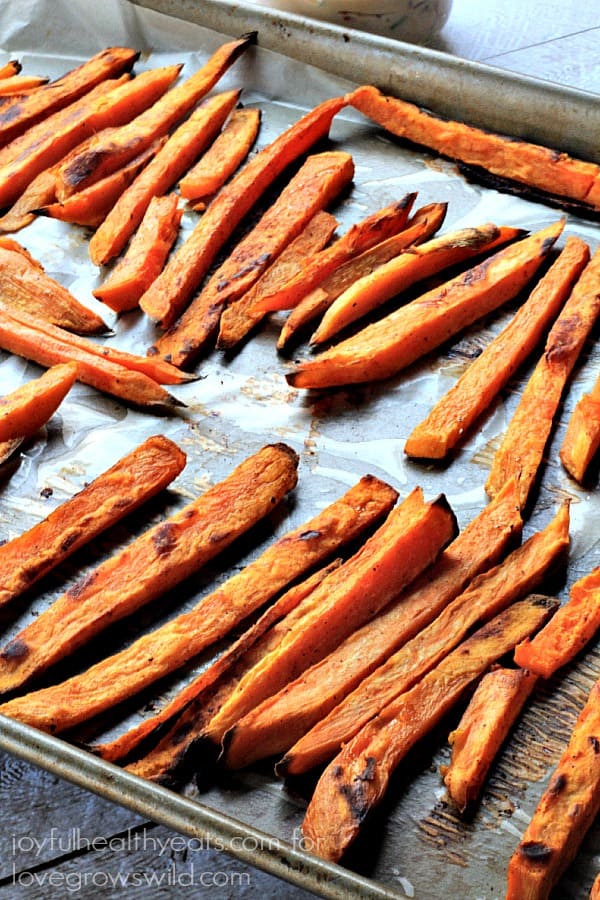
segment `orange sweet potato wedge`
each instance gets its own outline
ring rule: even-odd
[[[465,327],[496,309],[519,293],[531,279],[548,254],[565,224],[560,221],[496,253],[474,267],[389,314],[311,360],[304,361],[285,377],[292,386],[304,388],[319,388],[387,379],[431,351]]]
[[[600,626],[600,565],[571,586],[569,600],[559,609],[557,621],[550,623],[531,641],[525,641],[517,646],[515,653],[515,663],[545,678],[549,678],[555,671],[569,663],[592,640]]]
[[[179,186],[181,196],[188,200],[196,200],[213,196],[236,171],[248,155],[256,139],[260,125],[261,113],[259,109],[249,108],[234,110],[222,131],[194,167],[190,169],[180,181]]]
[[[91,137],[107,127],[116,127],[128,122],[161,97],[180,72],[180,66],[169,66],[142,73],[131,81],[124,77],[119,81],[113,80],[101,83],[83,98],[39,123],[0,151],[0,207],[12,205],[37,175],[60,161],[85,139]]]
[[[330,205],[351,182],[354,172],[354,165],[350,155],[341,151],[329,151],[310,156],[250,232],[243,238],[213,275],[199,295],[193,300],[177,323],[159,339],[154,348],[156,353],[179,367],[189,364],[214,336],[218,328],[221,314],[227,303],[233,302],[250,289],[267,267],[303,229],[316,212]],[[148,300],[162,276],[158,277],[152,287],[140,300],[140,306],[149,315],[154,311],[148,305]]]
[[[591,392],[583,395],[577,403],[569,421],[559,454],[562,464],[566,470],[576,481],[580,482],[584,480],[588,468],[600,448],[600,376],[595,383]]]
[[[261,709],[262,703],[332,651],[357,628],[371,618],[433,561],[456,533],[456,521],[444,497],[425,504],[420,489],[415,489],[388,517],[384,523],[353,557],[332,573],[295,611],[301,615],[273,652],[267,654],[242,680],[209,724],[205,734],[217,744],[224,738],[224,761],[228,767],[239,768],[270,754],[269,742],[252,741],[254,713]]]
[[[375,88],[369,85],[360,87],[349,95],[351,105],[393,134],[417,144],[430,148],[450,158],[479,167],[496,175],[519,182],[550,194],[563,196],[585,203],[600,169],[597,165],[579,160],[545,147],[486,131],[461,123],[447,119],[399,99],[383,95]]]
[[[512,376],[534,350],[556,317],[589,259],[589,248],[580,238],[570,237],[557,260],[534,288],[529,297],[508,325],[473,362],[449,392],[437,403],[429,414],[410,434],[404,449],[408,456],[427,459],[442,459],[454,448],[460,439],[487,408]]]
[[[444,715],[450,711],[470,685],[526,635],[536,631],[556,609],[558,601],[538,595],[533,595],[514,604],[487,623],[454,650],[410,690],[403,693],[386,706],[357,733],[323,772],[308,807],[302,827],[303,834],[318,856],[331,861],[338,861],[356,838],[366,815],[382,800],[391,776],[417,741],[431,731]]]
[[[0,398],[0,443],[33,435],[50,419],[76,380],[77,366],[74,362],[54,366],[38,378],[21,386],[11,393]]]
[[[356,282],[340,295],[327,311],[310,341],[313,346],[327,342],[352,323],[372,312],[388,300],[400,294],[416,283],[455,265],[498,247],[515,237],[514,229],[499,228],[489,223],[475,228],[465,228],[436,237],[425,243],[411,247]]]
[[[302,231],[282,252],[256,283],[237,300],[229,304],[224,310],[220,318],[217,345],[219,349],[226,350],[230,349],[240,342],[263,319],[263,314],[256,311],[256,303],[263,294],[272,292],[295,276],[309,257],[323,248],[333,234],[338,224],[336,219],[330,214],[324,211],[320,211],[315,214]]]
[[[78,301],[68,290],[44,272],[40,264],[15,244],[11,245],[0,245],[0,302],[7,308],[17,314],[21,312],[28,313],[66,330],[86,335],[101,334],[109,329],[100,317]]]
[[[449,742],[452,747],[451,764],[442,768],[443,779],[449,796],[455,806],[462,812],[473,805],[480,795],[485,780],[493,763],[538,680],[537,676],[523,669],[512,669],[500,667],[489,672],[482,678],[458,725],[449,735]]]
[[[80,580],[8,643],[0,653],[0,694],[16,689],[83,645],[106,627],[175,587],[222,551],[249,528],[269,513],[296,484],[298,457],[286,444],[266,446],[243,462],[227,477],[177,513],[154,526]]]
[[[335,98],[324,102],[300,119],[253,158],[218,194],[183,245],[173,256],[163,272],[145,295],[141,305],[156,322],[173,322],[185,308],[220,251],[247,214],[277,177],[292,163],[304,154],[319,140],[327,135],[333,118],[346,104],[345,98]]]
[[[569,742],[509,863],[506,900],[546,900],[562,874],[574,858],[588,830],[596,818],[600,809],[600,682],[594,685],[572,732]]]
[[[568,506],[564,505],[555,518],[543,531],[538,532],[496,566],[476,577],[464,591],[443,609],[439,615],[378,667],[291,748],[278,766],[278,771],[288,774],[298,774],[331,759],[347,741],[388,703],[410,687],[458,644],[472,627],[491,618],[517,599],[538,587],[548,572],[564,554],[569,543],[569,521]]]
[[[117,77],[132,68],[139,54],[130,48],[113,47],[105,49],[62,77],[45,85],[28,95],[2,107],[0,111],[0,146],[5,146],[37,122],[76,100],[104,80]]]
[[[185,454],[169,439],[159,435],[149,438],[55,509],[44,519],[25,532],[0,546],[0,569],[3,573],[0,594],[0,606],[4,606],[33,585],[76,551],[161,491],[183,470],[186,460]]]
[[[499,448],[495,455],[485,489],[491,497],[500,488],[507,478],[515,477],[519,484],[522,507],[526,505],[539,470],[555,416],[569,376],[600,313],[600,251],[597,250],[581,275],[548,336],[544,351],[527,384]]]
[[[104,282],[93,291],[94,296],[106,304],[117,313],[133,309],[138,305],[139,298],[159,274],[177,237],[183,210],[178,207],[178,196],[173,193],[166,195],[152,197],[143,218],[125,254]]]
[[[3,78],[0,82],[0,96],[10,96],[16,94],[25,94],[47,83],[50,79],[46,76],[24,75],[14,75]]]
[[[377,211],[354,225],[341,237],[329,247],[314,256],[290,282],[273,294],[262,297],[257,303],[257,311],[262,313],[293,308],[322,281],[331,275],[342,264],[402,230],[405,226],[411,209],[416,197],[416,193],[409,193],[397,202]]]
[[[291,311],[282,328],[277,344],[277,349],[282,350],[294,336],[311,322],[325,313],[336,299],[357,280],[371,273],[379,266],[387,262],[412,245],[420,243],[430,237],[441,227],[447,210],[447,203],[433,203],[420,208],[409,220],[405,228],[395,235],[353,258],[338,268],[316,288],[305,296]]]
[[[214,137],[239,99],[241,90],[232,90],[209,98],[193,112],[172,134],[150,162],[123,193],[90,240],[89,249],[90,258],[95,265],[104,265],[120,253],[141,222],[152,198],[163,195],[172,187]]]
[[[90,146],[67,162],[60,168],[57,179],[57,196],[60,201],[120,168],[168,132],[180,121],[184,119],[239,57],[256,39],[252,34],[222,44],[204,65],[185,81],[168,92],[147,109],[107,138],[100,135]]]
[[[104,220],[119,198],[130,185],[145,166],[156,154],[166,142],[166,136],[155,142],[152,146],[121,168],[85,189],[71,196],[61,203],[53,202],[36,209],[34,213],[89,228],[97,228]],[[54,199],[55,183],[54,178],[51,185],[49,181],[50,199]]]
[[[5,78],[11,77],[20,73],[22,69],[22,64],[17,60],[11,60],[4,64],[0,68],[0,78],[4,79]]]

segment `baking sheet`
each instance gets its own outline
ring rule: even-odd
[[[368,471],[393,483],[404,496],[419,483],[429,498],[443,490],[463,526],[485,505],[484,483],[493,452],[513,412],[530,368],[514,379],[446,467],[422,466],[403,457],[404,440],[432,403],[453,383],[478,348],[510,318],[511,306],[469,330],[455,343],[384,384],[310,395],[292,390],[284,381],[285,362],[273,349],[281,319],[276,316],[237,354],[228,359],[214,352],[197,365],[201,380],[172,390],[188,404],[186,413],[170,420],[135,411],[78,384],[50,423],[2,473],[0,484],[0,536],[9,539],[34,523],[150,434],[161,432],[176,440],[188,454],[188,465],[171,490],[64,565],[3,617],[3,643],[98,560],[229,472],[239,461],[270,440],[286,440],[300,455],[299,486],[280,514],[176,591],[103,636],[52,676],[79,670],[194,603],[278,535],[308,519]],[[387,799],[342,867],[327,866],[304,852],[299,837],[303,800],[287,794],[265,765],[202,789],[187,784],[184,794],[202,806],[132,778],[64,744],[13,723],[3,723],[0,745],[189,834],[199,827],[219,841],[223,830],[255,838],[254,826],[276,842],[272,853],[264,842],[245,859],[326,896],[363,895],[502,897],[507,863],[599,668],[600,653],[594,646],[582,662],[558,678],[537,698],[499,761],[474,820],[463,824],[444,804],[438,765],[447,759],[447,725],[403,765]],[[0,9],[1,50],[7,58],[20,57],[28,70],[57,76],[107,44],[126,43],[144,51],[136,71],[159,64],[185,61],[184,77],[199,66],[231,31],[216,32],[125,3],[47,2]],[[536,230],[557,219],[557,210],[466,182],[452,165],[424,152],[408,151],[348,110],[335,119],[331,142],[351,152],[357,165],[354,188],[335,210],[343,232],[351,223],[408,192],[418,190],[418,205],[440,200],[450,203],[444,231],[489,220]],[[348,89],[352,82],[289,57],[286,51],[294,41],[291,27],[276,52],[260,44],[243,56],[216,89],[244,85],[244,104],[260,106],[265,113],[258,146],[263,146],[316,102]],[[595,485],[581,490],[562,471],[556,455],[574,400],[593,383],[600,353],[591,341],[575,373],[551,444],[534,510],[524,529],[524,537],[546,524],[563,497],[572,497],[572,545],[565,583],[548,586],[564,598],[571,583],[599,563],[598,526],[600,511]],[[136,313],[116,319],[90,297],[99,275],[87,258],[87,231],[41,219],[16,236],[77,297],[102,312],[114,328],[114,345],[143,352],[154,337],[154,328]],[[127,705],[119,722],[103,720],[102,737],[114,735],[151,713],[150,707],[171,697],[210,657]],[[0,353],[0,383],[3,394],[40,373],[36,365]],[[598,838],[594,831],[579,859],[579,886],[567,881],[569,896],[583,896],[595,873]],[[570,217],[565,234],[578,234],[597,247],[598,225]],[[380,39],[365,38],[362,66],[379,59]],[[235,15],[254,25],[256,12],[235,4]],[[548,96],[561,98],[566,109],[571,93],[552,90]],[[219,4],[205,3],[211,26]],[[195,214],[185,213],[184,231],[191,229]],[[266,16],[260,20],[268,34],[275,20]],[[220,15],[228,20],[233,11],[223,4]],[[393,45],[397,63],[405,47]]]

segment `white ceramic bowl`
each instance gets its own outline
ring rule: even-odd
[[[291,12],[317,19],[328,21],[340,25],[403,40],[414,42],[423,41],[439,32],[447,20],[452,6],[452,0],[251,0],[256,5]]]

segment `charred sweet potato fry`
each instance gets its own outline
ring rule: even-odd
[[[67,363],[53,367],[38,378],[21,386],[11,393],[0,398],[0,444],[18,438],[31,436],[43,426],[54,413],[76,380],[78,366],[74,363]]]
[[[298,457],[286,444],[268,445],[243,462],[227,477],[177,513],[154,526],[80,580],[6,645],[0,654],[0,693],[15,689],[72,652],[112,623],[133,612],[183,581],[229,545],[250,527],[269,513],[296,484]]]
[[[560,609],[557,614],[557,621],[548,624],[533,641],[525,641],[517,646],[515,653],[515,660],[518,665],[546,678],[573,659],[587,644],[594,636],[600,626],[600,565],[591,572],[576,582],[571,586],[569,599]]]
[[[22,534],[0,546],[0,570],[2,574],[2,586],[0,590],[0,606],[3,606],[22,593],[80,548],[166,487],[185,467],[186,455],[169,439],[159,435],[149,438],[66,501],[56,508],[44,519]]]
[[[22,252],[17,245],[10,247],[0,245],[0,301],[2,305],[17,314],[21,312],[28,313],[66,330],[86,335],[100,334],[109,330],[103,320],[80,302],[64,287],[45,273],[39,262]]]
[[[11,60],[4,64],[0,68],[0,78],[4,79],[5,78],[11,77],[20,73],[22,69],[22,64],[17,60]]]
[[[143,218],[124,256],[110,274],[107,280],[92,292],[95,296],[115,311],[121,312],[135,308],[141,296],[159,274],[177,237],[183,210],[178,207],[178,196],[173,193],[166,195],[152,197]]]
[[[333,760],[321,776],[307,810],[302,829],[315,854],[328,860],[337,861],[356,837],[369,811],[380,802],[388,786],[391,775],[417,741],[429,732],[456,703],[469,685],[485,672],[488,667],[507,652],[524,636],[537,630],[556,609],[559,601],[533,594],[505,610],[464,641],[409,691],[404,692],[367,723]]]
[[[223,636],[271,599],[292,581],[322,561],[346,543],[355,539],[366,529],[389,512],[398,496],[393,488],[375,478],[366,476],[340,498],[305,524],[284,535],[241,571],[200,602],[194,609],[177,617],[154,632],[140,638],[125,650],[102,662],[81,676],[75,676],[51,694],[44,692],[39,708],[32,702],[26,705],[30,723],[36,707],[38,727],[64,729],[135,693],[162,676],[182,665],[205,647]],[[69,698],[68,712],[64,708],[65,691]],[[291,594],[285,602],[289,611],[293,598]]]
[[[181,84],[171,90],[138,116],[107,137],[100,136],[86,149],[72,158],[60,168],[57,179],[57,198],[61,200],[99,180],[124,165],[161,137],[169,132],[172,127],[187,116],[199,101],[217,82],[226,71],[255,40],[255,35],[246,35],[221,45],[204,65]]]
[[[273,652],[267,654],[237,686],[231,697],[223,705],[206,730],[207,735],[218,744],[226,733],[224,757],[227,766],[237,768],[270,754],[269,741],[253,743],[253,710],[312,665],[320,661],[355,630],[371,618],[432,562],[456,533],[456,521],[444,497],[424,504],[421,490],[415,489],[352,558],[330,575],[296,611],[301,617]]]
[[[543,353],[523,392],[519,403],[494,459],[485,489],[491,497],[508,478],[515,477],[519,484],[522,507],[526,504],[543,458],[544,451],[567,380],[600,313],[600,250],[597,250],[583,272],[549,333]]]
[[[351,259],[337,269],[316,288],[305,296],[291,311],[282,328],[276,347],[282,350],[293,336],[310,322],[324,314],[338,297],[357,280],[371,273],[380,265],[388,261],[413,244],[419,244],[436,232],[443,222],[447,208],[446,203],[436,203],[423,206],[412,216],[403,230],[372,248]]]
[[[341,151],[330,151],[310,156],[250,232],[243,238],[213,275],[199,295],[193,300],[177,323],[161,337],[153,349],[162,357],[180,367],[190,362],[205,346],[217,330],[221,313],[227,304],[239,298],[255,283],[266,268],[301,231],[316,212],[328,206],[352,180],[354,168],[351,156]],[[152,287],[140,300],[140,306],[146,313],[154,314],[147,301],[160,279],[160,275]]]
[[[53,202],[36,209],[35,213],[85,227],[96,228],[102,223],[121,195],[131,184],[144,167],[164,145],[167,137],[164,137],[120,169],[107,176],[89,187],[71,196],[61,203]],[[49,188],[52,192],[50,199],[54,199],[55,185],[48,182]],[[0,221],[0,229],[9,214]]]
[[[396,310],[309,361],[305,361],[285,377],[292,386],[306,388],[320,388],[389,378],[451,337],[459,331],[517,295],[533,276],[550,251],[565,224],[561,221],[496,253],[471,269]]]
[[[488,407],[513,374],[533,351],[560,310],[589,259],[589,247],[579,238],[570,237],[557,260],[536,286],[510,323],[484,350],[470,365],[464,374],[434,407],[427,417],[413,430],[405,444],[405,453],[412,457],[432,459],[444,458],[476,420]]]
[[[263,318],[263,314],[256,311],[256,302],[263,294],[272,292],[296,275],[308,257],[322,249],[335,231],[338,223],[332,215],[324,211],[320,211],[315,214],[302,231],[282,252],[256,283],[237,300],[230,303],[224,310],[220,318],[217,347],[224,350],[230,349],[242,340]]]
[[[565,551],[569,542],[569,516],[566,504],[546,529],[533,535],[523,546],[514,551],[502,562],[475,578],[466,590],[444,608],[441,613],[407,643],[390,656],[335,707],[291,748],[277,768],[280,772],[297,774],[329,760],[370,718],[377,715],[384,705],[412,686],[416,680],[432,668],[464,638],[470,628],[488,619],[540,584],[549,569]]]
[[[445,786],[454,805],[463,812],[475,802],[479,796],[488,773],[501,747],[537,682],[537,676],[523,669],[496,668],[483,676],[457,727],[449,734],[449,742],[453,748],[450,765],[441,768]]]
[[[220,189],[246,158],[257,136],[260,125],[261,113],[259,109],[251,108],[242,108],[234,111],[220,134],[196,164],[180,181],[179,186],[181,196],[188,200],[195,200],[212,196]]]
[[[123,193],[90,240],[89,255],[94,265],[104,265],[121,252],[142,220],[152,198],[163,195],[171,188],[213,138],[239,99],[241,90],[232,90],[209,98],[190,115],[168,139],[151,161]]]
[[[576,405],[569,421],[559,454],[562,464],[569,474],[578,482],[582,482],[589,466],[600,447],[600,375],[591,392],[582,396]]]
[[[0,443],[0,465],[7,461],[16,451],[23,442],[23,439],[19,438],[6,442]]]
[[[114,47],[105,49],[62,77],[43,86],[38,90],[0,109],[0,146],[5,146],[37,122],[76,100],[104,80],[117,77],[131,69],[140,54],[129,48]]]
[[[15,202],[35,177],[48,168],[58,163],[85,139],[91,137],[106,128],[120,126],[136,116],[162,96],[181,70],[179,66],[170,66],[142,73],[134,79],[104,82],[83,98],[39,123],[0,151],[0,206],[6,206]]]
[[[385,302],[420,281],[447,268],[497,247],[517,236],[514,229],[500,228],[488,223],[477,228],[466,228],[437,237],[423,244],[411,247],[356,282],[337,298],[325,314],[318,328],[311,338],[311,344],[316,345],[328,341],[349,325],[376,309]]]
[[[496,175],[516,181],[551,194],[563,196],[585,203],[589,202],[589,194],[600,169],[595,164],[578,160],[552,149],[479,129],[466,124],[446,119],[405,101],[383,95],[374,87],[366,85],[358,88],[349,95],[349,104],[395,135],[434,150],[447,157],[479,167]]]
[[[400,201],[377,211],[354,225],[332,245],[314,256],[291,281],[272,295],[263,296],[257,303],[257,312],[265,313],[294,307],[322,281],[332,275],[342,264],[402,230],[406,223],[416,196],[415,192],[404,196]]]
[[[163,272],[145,295],[142,306],[152,318],[159,322],[173,322],[186,306],[220,251],[243,219],[277,177],[293,162],[309,150],[314,144],[328,133],[332,119],[346,104],[345,98],[334,98],[321,104],[295,123],[253,158],[215,198],[186,241],[170,260]]]
[[[546,900],[563,872],[574,858],[584,837],[600,810],[600,684],[596,682],[572,732],[570,740],[508,866],[507,900]]]

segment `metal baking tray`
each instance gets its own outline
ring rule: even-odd
[[[444,491],[463,526],[483,507],[485,472],[532,366],[517,375],[446,467],[423,466],[404,459],[403,441],[433,401],[450,386],[482,344],[508,320],[512,306],[468,330],[459,339],[385,384],[306,395],[290,389],[283,378],[286,364],[274,351],[277,316],[235,355],[225,359],[215,352],[198,363],[199,381],[173,390],[189,406],[183,416],[159,419],[127,408],[78,384],[49,425],[0,476],[0,522],[3,538],[19,533],[150,434],[160,431],[175,439],[188,454],[188,466],[169,492],[64,565],[2,619],[2,643],[63,591],[65,586],[158,518],[226,475],[237,462],[271,440],[286,440],[300,455],[299,486],[279,514],[172,594],[110,631],[58,670],[54,677],[83,669],[147,629],[192,606],[211,586],[255,556],[270,540],[312,516],[368,471],[390,481],[404,495],[418,483],[429,497]],[[202,787],[191,781],[178,793],[142,781],[67,742],[5,719],[0,726],[0,747],[189,836],[205,838],[242,860],[324,897],[502,897],[506,866],[600,667],[600,649],[593,645],[582,660],[539,691],[495,767],[474,820],[463,822],[444,803],[438,766],[448,758],[446,739],[451,721],[413,753],[394,780],[389,795],[342,866],[326,864],[306,851],[299,836],[304,799],[287,793],[265,764]],[[44,33],[16,21],[6,51],[27,54],[53,75],[109,43],[130,43],[144,51],[138,69],[184,58],[188,74],[227,36],[256,29],[259,45],[243,56],[219,87],[244,84],[244,103],[260,105],[264,112],[259,147],[267,143],[308,107],[363,81],[476,124],[536,140],[599,161],[596,139],[600,117],[599,98],[395,42],[238,4],[187,0],[144,0],[132,5],[112,0],[99,10],[80,2],[38,0],[35,20],[44,24]],[[352,153],[356,166],[355,186],[335,210],[343,231],[349,224],[409,191],[418,190],[418,204],[445,199],[450,204],[444,229],[490,220],[537,229],[555,220],[560,213],[546,205],[466,181],[453,164],[390,139],[350,111],[336,117],[330,141]],[[548,522],[562,497],[572,497],[572,545],[565,581],[545,586],[564,598],[571,583],[600,563],[598,489],[576,487],[558,465],[557,451],[574,400],[593,383],[600,353],[591,342],[575,372],[551,444],[525,537]],[[87,302],[99,275],[88,261],[86,231],[40,219],[16,236],[45,264],[47,271]],[[169,698],[211,659],[208,655],[122,709],[120,722],[108,718],[72,736],[77,741],[113,736],[151,713],[150,707]],[[578,859],[578,873],[563,880],[568,897],[584,897],[595,872],[600,830],[591,833]],[[135,314],[112,320],[118,346],[143,351],[154,335],[151,325]],[[34,376],[38,367],[0,353],[0,381],[3,393]],[[598,225],[569,215],[567,230],[598,246]],[[76,35],[66,25],[79,15],[87,25]],[[192,227],[192,214],[185,214],[184,229]]]

